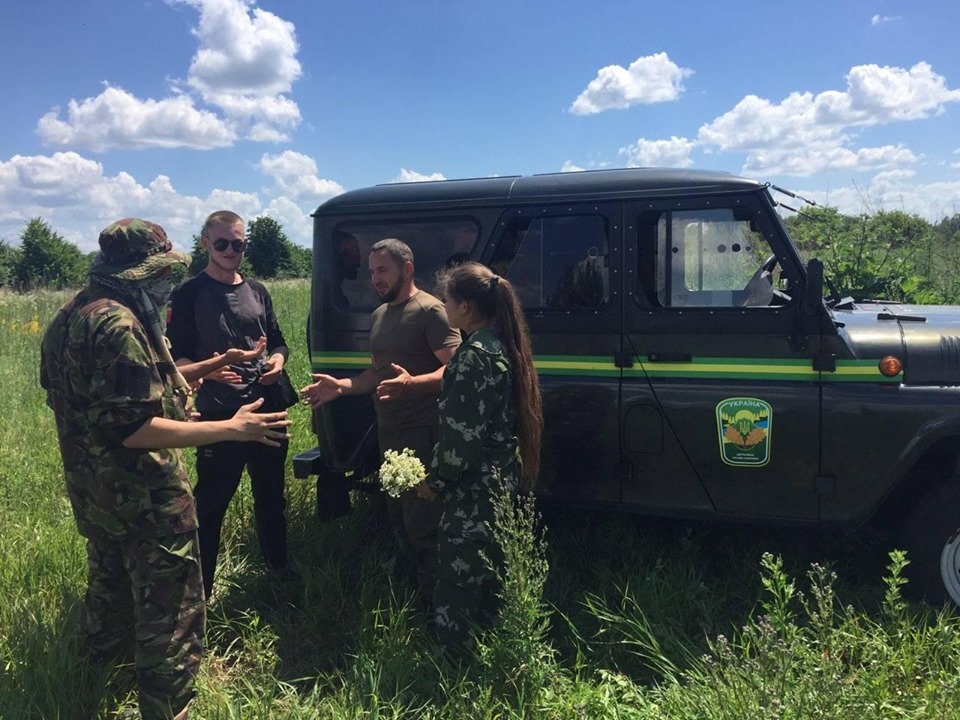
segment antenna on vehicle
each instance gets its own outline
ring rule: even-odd
[[[767,182],[764,186],[810,205],[816,207],[820,207],[818,203],[798,194]],[[781,206],[791,211],[800,215],[804,215],[802,211],[775,199],[774,200],[775,205]]]

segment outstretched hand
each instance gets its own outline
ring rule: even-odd
[[[222,354],[214,352],[213,356],[224,360],[225,364],[205,376],[206,379],[227,384],[239,384],[243,382],[243,377],[232,367],[239,364],[250,362],[256,362],[262,355],[266,347],[266,337],[261,337],[251,349],[236,348],[229,348]]]
[[[262,371],[258,380],[261,385],[268,386],[274,384],[280,379],[284,364],[283,356],[279,354],[275,354],[263,362]]]
[[[377,386],[376,391],[377,398],[382,401],[389,401],[404,397],[410,391],[411,375],[403,367],[393,362],[390,366],[396,374],[396,377],[381,381]]]
[[[226,384],[238,384],[242,383],[242,376],[235,371],[230,365],[224,365],[205,376],[204,380],[214,381]],[[214,357],[219,357],[220,353],[214,353]]]
[[[266,337],[262,335],[251,349],[235,348],[230,348],[223,354],[227,359],[229,364],[236,364],[244,362],[250,362],[258,360],[264,352],[266,348]]]
[[[311,376],[314,382],[300,389],[300,394],[305,403],[309,405],[312,409],[316,409],[327,402],[335,399],[342,394],[343,388],[339,380],[330,375],[314,373]]]
[[[293,422],[288,419],[285,411],[266,413],[259,413],[255,411],[265,402],[262,397],[253,402],[240,407],[236,414],[228,421],[240,436],[238,439],[244,441],[255,441],[269,446],[280,447],[280,440],[289,439],[290,435],[287,429]]]

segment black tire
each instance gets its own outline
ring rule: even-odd
[[[900,546],[907,551],[910,563],[905,570],[905,575],[910,582],[907,588],[908,594],[933,604],[943,604],[950,600],[960,605],[960,577],[957,566],[960,559],[960,478],[952,478],[933,487],[918,502],[908,514],[900,536]]]

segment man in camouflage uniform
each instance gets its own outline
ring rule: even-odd
[[[186,718],[201,657],[205,617],[204,597],[197,549],[196,512],[181,453],[178,448],[228,439],[256,440],[270,444],[287,437],[285,413],[253,414],[260,402],[250,404],[238,418],[218,423],[185,423],[188,386],[171,359],[163,335],[160,312],[176,282],[172,267],[189,265],[189,256],[174,251],[162,227],[140,219],[123,219],[108,226],[99,236],[100,252],[92,266],[88,285],[58,311],[44,335],[41,353],[41,381],[56,419],[67,488],[78,530],[85,537],[88,562],[88,587],[82,610],[91,653],[97,660],[110,661],[134,658],[143,720]]]
[[[494,499],[506,488],[515,493],[519,484],[518,444],[515,436],[517,421],[509,362],[502,343],[488,327],[475,330],[460,346],[444,373],[439,402],[440,428],[427,485],[438,495],[443,510],[439,528],[439,558],[433,602],[437,637],[446,647],[456,652],[469,647],[471,626],[488,627],[494,622],[497,606],[495,577],[481,555],[498,565],[501,553],[490,531],[494,519]],[[448,306],[452,324],[456,324]]]

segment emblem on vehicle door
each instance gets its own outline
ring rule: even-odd
[[[767,402],[754,398],[729,398],[722,401],[716,406],[720,451],[723,462],[735,466],[762,466],[767,464],[770,458],[770,452],[772,432],[772,408]]]

